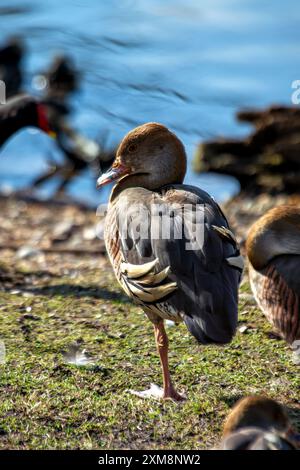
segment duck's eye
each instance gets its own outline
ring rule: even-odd
[[[135,144],[130,144],[128,148],[128,152],[131,153],[135,152],[137,149],[137,145]]]

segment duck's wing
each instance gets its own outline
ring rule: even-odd
[[[160,194],[138,188],[125,190],[116,205],[122,258],[121,269],[122,283],[127,293],[144,306],[145,312],[159,315],[159,311],[167,310],[175,312],[184,320],[191,333],[202,343],[213,342],[224,343],[230,341],[235,331],[237,320],[237,293],[241,272],[241,259],[238,247],[234,237],[222,212],[216,202],[204,192],[192,187],[180,186],[165,187]]]
[[[268,431],[255,427],[245,427],[234,432],[223,439],[220,446],[220,450],[296,450],[295,446],[283,436],[278,433],[272,431]]]
[[[259,290],[261,298],[259,300],[266,315],[274,325],[281,333],[284,338],[290,343],[300,338],[300,255],[282,255],[273,259],[266,268],[263,273],[264,277]]]

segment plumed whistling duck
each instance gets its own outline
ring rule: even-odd
[[[285,410],[282,405],[272,399],[262,396],[248,396],[238,401],[233,408],[225,421],[223,429],[223,438],[220,448],[223,450],[296,450],[299,442],[299,437],[294,430]]]
[[[263,216],[251,227],[246,244],[247,253],[249,260],[249,273],[251,286],[256,300],[267,318],[287,342],[291,343],[300,338],[300,209],[295,206],[280,206],[269,211]]]
[[[25,127],[30,126],[36,127],[54,137],[54,135],[49,126],[45,110],[43,105],[39,103],[36,99],[28,95],[19,95],[14,98],[8,100],[6,104],[0,106],[0,147],[15,133],[19,130]]]
[[[155,337],[163,372],[163,389],[161,397],[179,401],[184,398],[175,390],[171,380],[168,363],[168,340],[163,321],[168,318],[176,323],[183,321],[192,335],[202,344],[214,343],[219,344],[230,342],[236,330],[238,286],[241,274],[242,261],[235,238],[228,225],[226,218],[217,204],[207,193],[197,188],[183,184],[186,171],[186,155],[182,142],[164,126],[156,123],[147,123],[129,132],[118,147],[115,160],[111,170],[99,177],[97,185],[99,187],[112,181],[116,182],[110,197],[106,219],[105,240],[107,249],[116,277],[125,291],[143,310],[154,325]]]

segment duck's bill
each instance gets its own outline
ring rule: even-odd
[[[122,177],[130,173],[129,169],[125,166],[121,164],[114,164],[111,168],[110,170],[100,176],[97,180],[97,182],[96,187],[99,188],[110,183],[114,181],[117,181]]]

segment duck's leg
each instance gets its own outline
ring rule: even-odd
[[[175,389],[172,382],[169,370],[168,359],[168,338],[164,326],[163,320],[159,319],[160,320],[155,319],[154,324],[154,331],[156,343],[160,358],[163,374],[163,388],[159,387],[153,383],[148,390],[140,391],[130,390],[130,394],[131,393],[141,398],[170,399],[177,402],[185,400],[186,398],[178,393]]]
[[[154,324],[154,331],[156,343],[160,358],[162,368],[163,376],[163,399],[171,399],[175,401],[181,401],[185,400],[185,397],[179,394],[176,390],[172,382],[169,369],[168,356],[168,338],[164,326],[163,319]]]

